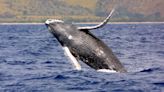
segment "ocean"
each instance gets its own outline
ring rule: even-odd
[[[98,72],[92,69],[85,64],[81,62],[82,68],[81,72],[74,69],[69,60],[64,54],[64,52],[62,48],[58,42],[49,32],[44,24],[23,24],[1,24],[0,27],[0,92],[164,92],[164,23],[150,23],[146,24],[109,24],[102,28],[97,30],[91,30],[91,32],[106,43],[113,51],[125,67],[129,73],[108,73]]]

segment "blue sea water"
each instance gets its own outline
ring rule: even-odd
[[[113,51],[126,68],[128,71],[128,73],[106,73],[98,72],[92,69],[86,65],[82,63],[82,71],[76,71],[72,66],[69,60],[65,55],[60,45],[57,41],[48,31],[45,25],[34,25],[0,25],[0,92],[164,92],[164,24],[113,24],[107,25],[103,28],[96,30],[92,30],[93,34],[94,34],[105,42]]]

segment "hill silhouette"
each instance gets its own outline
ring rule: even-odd
[[[0,22],[40,22],[44,21],[49,18],[51,18],[62,19],[66,21],[83,22],[95,22],[103,20],[111,10],[114,6],[116,9],[116,11],[113,16],[111,21],[117,21],[121,22],[122,21],[127,22],[125,21],[134,22],[138,22],[143,21],[141,22],[150,21],[164,21],[164,10],[163,12],[164,6],[164,1],[162,0],[84,0],[35,0],[0,0]]]

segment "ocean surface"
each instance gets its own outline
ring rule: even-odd
[[[113,51],[126,68],[128,71],[128,73],[109,73],[97,72],[81,62],[82,66],[82,71],[78,71],[74,69],[69,60],[64,54],[64,52],[60,45],[57,41],[48,31],[44,24],[33,25],[33,24],[22,25],[18,24],[10,25],[0,25],[0,92],[164,92],[164,24],[154,24],[148,23],[150,24],[108,24],[103,28],[96,30],[92,30],[93,34],[94,34],[105,42]]]

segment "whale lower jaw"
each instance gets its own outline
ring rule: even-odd
[[[104,69],[99,69],[96,71],[100,72],[111,73],[116,73],[118,72],[114,70]]]

